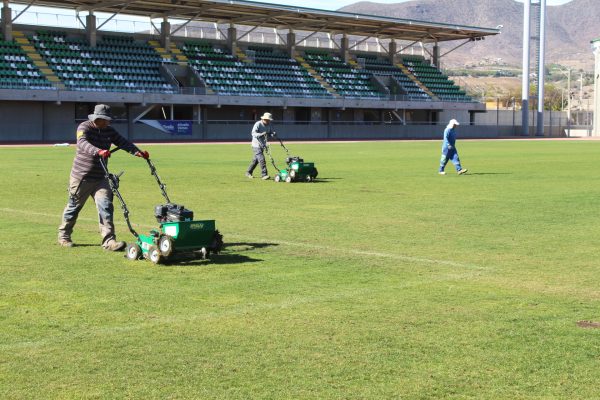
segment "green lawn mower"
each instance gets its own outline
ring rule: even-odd
[[[273,157],[272,157],[269,144],[267,142],[267,153],[273,166],[276,169],[277,173],[274,177],[274,182],[279,182],[284,181],[288,183],[295,182],[314,182],[318,174],[318,172],[313,162],[305,162],[300,156],[291,156],[289,151],[280,138],[275,134],[272,135],[279,140],[280,144],[285,151],[287,156],[285,161],[287,166],[285,169],[281,169],[276,166]]]
[[[103,168],[112,191],[119,200],[128,228],[136,239],[136,241],[127,245],[125,255],[129,260],[147,259],[156,264],[165,264],[173,261],[198,258],[207,259],[212,254],[218,254],[223,246],[223,237],[216,228],[214,220],[194,220],[192,211],[187,209],[182,205],[175,204],[171,202],[166,192],[166,188],[157,173],[154,165],[150,159],[146,159],[152,175],[154,176],[167,203],[155,207],[154,213],[159,225],[159,229],[152,229],[148,235],[138,234],[132,226],[129,217],[129,210],[119,190],[120,177],[123,173],[116,175],[109,173],[106,163],[102,158],[100,162]]]

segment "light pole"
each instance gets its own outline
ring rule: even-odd
[[[523,44],[522,46],[523,50],[522,73],[522,133],[525,137],[529,135],[529,83],[530,61],[530,24],[531,2],[530,0],[524,0],[524,7],[523,32]]]
[[[540,22],[539,45],[539,55],[538,78],[538,102],[537,117],[536,136],[544,136],[544,126],[545,80],[545,55],[546,23],[546,0],[540,0]]]

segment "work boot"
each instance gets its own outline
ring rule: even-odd
[[[469,170],[462,168],[464,169],[462,169],[456,172],[460,175],[461,175],[467,172]]]
[[[265,175],[264,177],[263,175],[261,179],[264,180],[269,180],[270,178],[270,176],[269,175]]]
[[[111,251],[120,251],[124,249],[126,245],[126,243],[121,241],[117,241],[113,239],[112,239],[103,245],[104,249]]]
[[[245,176],[250,179],[253,179],[253,175],[249,173],[246,173]]]
[[[61,247],[66,247],[70,248],[74,246],[73,242],[71,240],[67,239],[60,239],[59,238],[58,243]]]

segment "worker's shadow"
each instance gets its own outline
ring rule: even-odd
[[[472,172],[474,173],[469,172],[463,175],[464,176],[470,176],[489,175],[512,175],[512,173],[508,172]]]

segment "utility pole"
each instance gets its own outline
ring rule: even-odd
[[[567,75],[567,136],[570,137],[570,131],[571,109],[571,75],[572,69],[568,67],[567,71],[561,71]]]
[[[594,112],[593,110],[594,120],[593,125],[594,131],[593,135],[600,136],[600,38],[592,41],[592,48],[594,52],[595,58],[594,86],[595,101],[594,102]]]

